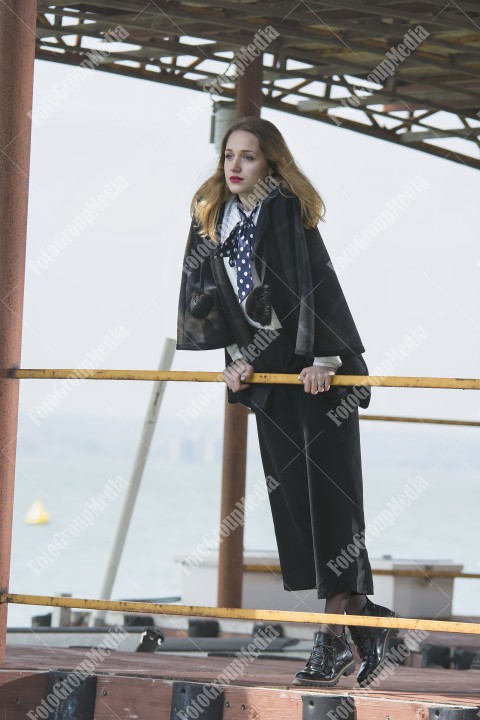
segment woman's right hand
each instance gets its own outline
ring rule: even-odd
[[[248,384],[242,383],[242,381],[248,380],[254,372],[254,367],[242,358],[235,361],[223,370],[223,376],[228,387],[233,393],[251,386]]]

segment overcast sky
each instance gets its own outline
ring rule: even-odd
[[[207,106],[189,126],[182,119],[185,109],[198,104],[199,93],[85,69],[83,81],[43,120],[33,123],[22,368],[70,368],[81,366],[107,339],[111,348],[93,365],[105,368],[157,369],[165,337],[175,338],[181,263],[190,222],[189,205],[193,192],[214,168],[216,150],[209,144],[210,112]],[[261,115],[278,125],[298,161],[324,197],[328,213],[320,228],[366,349],[365,358],[371,373],[381,372],[389,358],[394,364],[388,374],[407,375],[479,377],[480,173],[474,169],[325,124],[265,109]],[[151,383],[82,381],[57,405],[56,414],[143,417],[151,388]],[[370,411],[374,413],[480,419],[478,391],[376,389]],[[39,61],[35,64],[34,111],[73,70],[70,66]],[[222,370],[223,351],[195,352],[177,351],[172,369]],[[24,380],[21,384],[21,411],[32,414],[60,385],[53,381]],[[207,386],[169,383],[162,414],[174,415]],[[203,418],[221,418],[223,410],[221,395],[206,408]],[[55,257],[47,248],[60,235],[68,239]],[[415,186],[420,189],[399,209],[398,196]],[[87,217],[92,221],[78,233],[71,230]],[[393,223],[378,231],[380,219],[388,216]],[[405,342],[410,345],[402,359],[397,350]],[[358,235],[365,239],[359,250]]]

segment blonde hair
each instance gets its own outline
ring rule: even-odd
[[[218,242],[216,229],[222,204],[228,200],[231,194],[225,180],[224,171],[224,160],[227,141],[234,131],[243,130],[251,133],[258,138],[260,149],[272,169],[270,176],[278,184],[280,191],[287,189],[297,197],[300,204],[302,223],[306,228],[313,228],[324,218],[325,205],[318,192],[297,165],[281,133],[274,124],[264,119],[253,117],[246,117],[235,120],[228,127],[222,140],[217,167],[213,175],[204,182],[194,195],[191,204],[191,215],[198,225],[200,237],[208,236],[214,242]]]

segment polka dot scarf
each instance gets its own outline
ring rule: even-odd
[[[259,206],[259,204],[252,210],[248,216],[242,208],[241,203],[237,200],[237,206],[241,219],[234,228],[231,233],[222,246],[218,253],[220,257],[228,257],[230,266],[236,265],[237,287],[237,292],[240,303],[245,300],[254,287],[251,269],[251,256],[254,244],[255,226],[254,218]]]

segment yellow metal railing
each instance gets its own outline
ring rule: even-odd
[[[382,576],[417,577],[427,580],[434,578],[472,579],[480,579],[480,573],[470,573],[436,570],[416,570],[396,568],[389,569],[379,568],[372,568],[372,574]],[[266,572],[270,572],[280,576],[281,570],[280,565],[271,565],[248,563],[250,564],[244,564],[243,569],[246,572],[255,572],[259,573]]]
[[[138,370],[68,369],[23,369],[15,368],[8,371],[8,377],[15,379],[49,379],[64,380],[68,379],[164,381],[213,382],[224,382],[222,372]],[[480,389],[480,379],[442,378],[402,376],[358,376],[336,375],[331,380],[331,385],[346,386],[397,387],[455,389]],[[362,413],[359,419],[369,421],[379,421],[480,427],[480,421],[466,420],[456,420],[399,416],[377,415]],[[254,373],[246,383],[301,384],[296,374],[266,373]]]
[[[7,377],[17,379],[71,379],[167,381],[209,382],[224,382],[222,372],[129,370],[87,369],[16,369],[7,370]],[[344,386],[408,387],[417,388],[466,389],[480,390],[480,379],[474,378],[447,378],[399,376],[334,375],[330,384]],[[300,384],[297,374],[265,373],[254,373],[247,382],[254,383],[291,384]]]
[[[57,597],[8,593],[1,593],[0,605],[17,604],[123,612],[129,613],[205,617],[319,624],[323,623],[345,624],[345,615],[306,612],[261,610],[164,604],[139,602]],[[225,382],[221,372],[116,370],[88,369],[22,369],[14,368],[6,371],[6,376],[13,379],[71,379],[212,382]],[[331,385],[354,386],[399,387],[480,390],[480,379],[386,376],[337,375],[332,378]],[[391,618],[349,615],[348,624],[354,626],[396,628],[400,629],[469,634],[480,634],[480,623],[472,623],[405,618]],[[373,570],[378,575],[395,575],[416,576],[428,579],[433,577],[480,578],[480,573],[456,573],[449,571],[417,571],[396,569],[384,570]],[[460,425],[479,426],[480,422],[364,415],[363,419],[403,422],[416,422]],[[248,381],[252,383],[300,384],[297,374],[254,373]],[[259,567],[246,565],[245,569],[259,572]]]
[[[192,606],[125,601],[113,601],[79,598],[71,598],[3,593],[0,596],[0,604],[12,603],[16,604],[74,608],[132,613],[177,616],[193,616],[243,620],[289,622],[317,624],[325,623],[345,625],[346,615],[292,611],[283,611]],[[480,623],[473,623],[406,618],[394,618],[348,615],[347,625],[352,626],[377,627],[468,634],[480,634]]]

